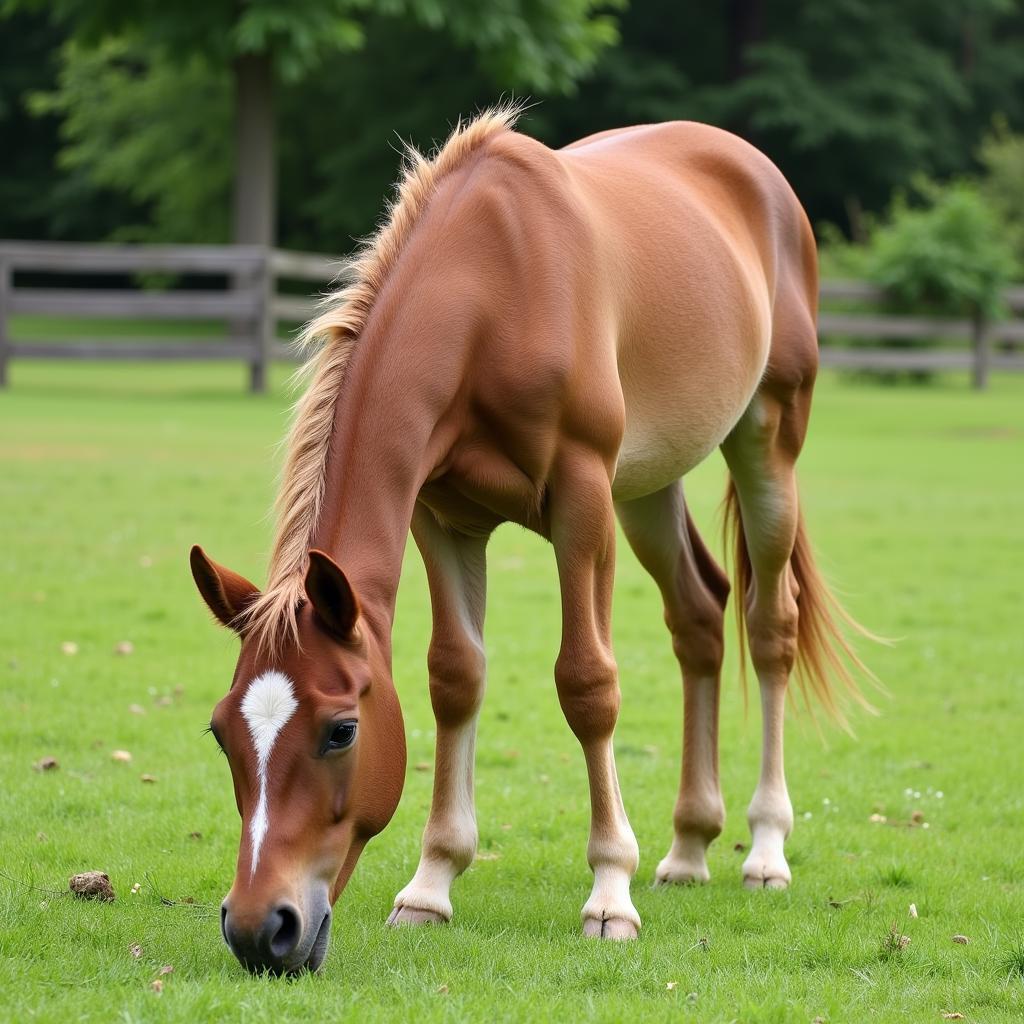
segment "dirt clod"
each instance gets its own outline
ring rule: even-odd
[[[70,891],[77,897],[84,899],[95,899],[109,902],[115,900],[115,893],[107,873],[100,871],[88,871],[72,876],[69,881]]]

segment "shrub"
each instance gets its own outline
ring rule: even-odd
[[[1001,293],[1013,278],[1017,265],[996,214],[975,185],[962,181],[942,186],[930,181],[919,181],[916,189],[926,205],[912,207],[904,196],[897,197],[885,222],[873,231],[863,264],[868,278],[885,289],[897,309],[955,316],[998,316],[1002,311]]]
[[[1004,119],[996,122],[992,131],[983,141],[977,156],[984,170],[980,183],[981,192],[997,215],[1018,262],[1018,275],[1024,274],[1024,135],[1010,133]]]

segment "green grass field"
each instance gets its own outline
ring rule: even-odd
[[[624,697],[616,743],[623,793],[643,853],[633,892],[645,929],[634,944],[599,944],[579,938],[579,911],[590,888],[585,849],[589,811],[583,759],[560,714],[550,673],[558,644],[558,599],[551,553],[538,538],[504,526],[491,543],[489,690],[480,725],[478,807],[482,856],[454,888],[455,920],[446,928],[393,932],[383,926],[393,898],[415,867],[431,784],[432,725],[423,667],[430,620],[422,569],[410,544],[397,617],[394,666],[409,738],[409,774],[402,804],[390,828],[369,846],[334,915],[332,948],[321,975],[289,981],[248,978],[221,941],[216,909],[232,878],[239,828],[226,765],[203,728],[234,667],[235,640],[212,625],[187,572],[187,550],[194,541],[235,569],[262,580],[271,526],[267,515],[287,406],[281,370],[271,397],[248,397],[241,367],[17,364],[0,402],[0,602],[0,1019],[5,1021],[520,1020],[865,1021],[1020,1020],[1024,1006],[1024,380],[996,379],[990,394],[972,394],[960,379],[900,390],[822,379],[801,475],[806,514],[823,564],[857,617],[898,644],[864,652],[891,691],[878,718],[855,715],[856,740],[792,717],[788,731],[788,776],[798,824],[788,846],[795,882],[787,893],[746,892],[740,881],[746,805],[756,780],[759,712],[744,713],[734,655],[727,665],[722,724],[722,774],[729,819],[709,858],[714,881],[706,888],[652,889],[653,869],[669,844],[679,762],[680,686],[655,590],[624,545],[620,547],[614,628]],[[689,500],[706,535],[713,535],[725,471],[715,458],[689,481]],[[72,872],[106,869],[118,893],[113,904],[79,902],[64,894]],[[47,755],[60,761],[53,771],[32,770]],[[111,760],[115,748],[132,752],[130,764]]]

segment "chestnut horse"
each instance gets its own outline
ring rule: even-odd
[[[594,886],[582,910],[584,935],[612,939],[635,938],[641,922],[629,895],[639,851],[620,796],[612,745],[620,694],[610,634],[616,515],[633,550],[659,586],[683,681],[685,721],[673,843],[655,871],[661,884],[707,881],[706,848],[724,827],[716,747],[724,610],[730,587],[687,513],[681,478],[719,446],[727,460],[747,635],[763,707],[763,760],[748,818],[753,838],[742,876],[750,887],[785,887],[792,877],[782,848],[794,820],[783,771],[783,703],[791,670],[834,709],[827,668],[854,688],[842,660],[851,653],[836,624],[837,609],[815,568],[800,515],[794,468],[806,431],[817,364],[815,244],[806,217],[780,172],[762,154],[730,133],[690,122],[605,131],[556,152],[513,130],[515,111],[499,109],[460,126],[430,160],[412,151],[386,223],[349,264],[349,284],[327,298],[303,338],[320,345],[290,436],[266,591],[192,550],[197,587],[215,616],[240,634],[241,651],[230,690],[213,711],[211,729],[228,757],[243,825],[235,881],[222,907],[223,936],[249,969],[288,972],[320,966],[328,945],[331,911],[368,839],[387,825],[401,796],[406,764],[403,723],[391,673],[391,631],[403,554],[410,526],[426,566],[434,620],[427,661],[437,731],[433,798],[416,873],[395,900],[389,924],[449,921],[451,882],[473,862],[477,841],[473,787],[475,726],[484,691],[485,550],[490,533],[505,520],[524,525],[552,542],[561,589],[562,639],[553,674],[561,707],[584,752],[593,819],[587,850]]]

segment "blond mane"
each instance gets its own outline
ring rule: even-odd
[[[487,110],[471,120],[458,123],[446,142],[427,158],[407,144],[402,172],[382,225],[343,265],[338,275],[339,287],[322,298],[318,313],[303,329],[296,344],[312,353],[303,371],[311,382],[295,407],[280,488],[275,505],[277,523],[266,590],[243,612],[241,626],[268,653],[278,652],[286,641],[298,642],[297,615],[310,548],[323,508],[327,462],[337,401],[353,346],[366,324],[375,301],[441,180],[459,167],[494,136],[513,127],[522,109],[517,103]]]

